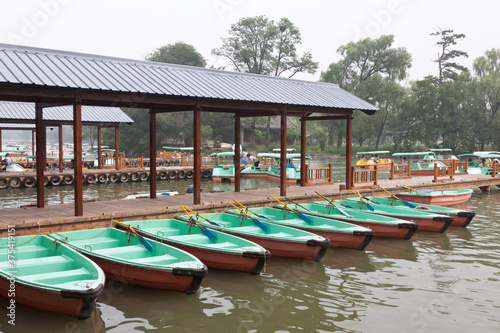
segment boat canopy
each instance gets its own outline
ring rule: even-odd
[[[294,148],[287,148],[286,151],[288,153],[293,153],[297,150]],[[281,148],[277,148],[273,149],[273,152],[280,152],[281,150]]]
[[[194,147],[176,147],[166,146],[161,147],[164,149],[172,150],[189,151],[193,151],[194,149]]]
[[[391,152],[389,151],[367,151],[365,152],[358,152],[355,154],[360,155],[373,155],[378,154],[376,155],[384,154],[388,154]]]
[[[218,157],[230,156],[234,156],[236,154],[233,152],[218,152],[210,154],[211,157],[217,156]]]
[[[429,155],[434,157],[435,153],[433,152],[427,151],[425,152],[420,152],[402,153],[394,153],[391,155],[396,157],[399,156],[416,156]]]
[[[105,148],[101,148],[101,151],[115,151],[115,149]]]
[[[271,158],[279,159],[281,158],[281,154],[277,153],[258,153],[257,155],[258,157]],[[301,156],[301,154],[297,153],[287,153],[286,155],[286,159],[299,159]],[[308,159],[312,159],[311,157],[307,156],[304,158]]]
[[[500,152],[498,151],[476,151],[478,152],[473,152],[473,154],[477,154],[486,155],[493,154],[500,155]]]
[[[479,154],[475,153],[471,153],[458,155],[459,158],[481,158],[496,159],[494,158],[500,159],[500,153],[495,154],[491,153],[485,154],[482,152]]]
[[[452,151],[452,149],[448,148],[443,148],[441,149],[426,149],[427,151],[434,152],[447,152],[451,153]]]

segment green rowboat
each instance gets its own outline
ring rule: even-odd
[[[383,237],[403,239],[410,239],[418,228],[418,224],[404,220],[375,214],[371,214],[344,207],[340,205],[336,206],[332,205],[322,205],[324,204],[314,203],[306,203],[298,205],[291,204],[286,206],[305,214],[318,216],[347,222],[371,229],[375,232],[375,237]],[[275,207],[285,210],[287,209],[281,205],[276,205]]]
[[[452,216],[454,219],[451,224],[451,226],[455,226],[466,227],[470,223],[472,219],[475,215],[475,211],[470,211],[448,207],[432,205],[420,204],[422,203],[408,202],[406,203],[402,201],[391,198],[373,197],[364,197],[367,202],[376,208],[375,206],[382,205],[390,207],[407,209],[408,211],[423,212],[421,211],[445,215]],[[362,200],[358,197],[359,198],[347,198],[344,200],[348,200],[358,202]],[[409,205],[416,207],[414,208],[410,207]]]
[[[197,257],[206,265],[210,268],[215,268],[245,272],[258,275],[264,266],[266,259],[270,257],[270,252],[257,244],[241,238],[215,230],[211,232],[217,237],[212,240],[204,234],[198,226],[178,220],[170,219],[160,219],[156,220],[134,221],[128,222],[139,234],[176,247],[186,251]]]
[[[99,265],[105,273],[107,277],[124,283],[153,288],[193,293],[197,292],[203,278],[207,273],[207,268],[200,260],[186,252],[154,240],[149,241],[154,249],[151,253],[136,236],[130,233],[113,228],[102,228],[100,229],[82,230],[49,234],[49,236],[66,244],[87,256]]]
[[[197,223],[214,230],[225,232],[251,241],[269,250],[273,256],[288,257],[307,259],[313,259],[317,262],[322,258],[330,244],[329,240],[317,235],[301,230],[276,224],[260,222],[267,227],[267,232],[261,228],[251,219],[247,217],[242,217],[231,214],[223,213],[221,214],[211,213],[209,214],[203,214],[203,217],[219,225],[215,225],[210,223],[198,216],[193,217]],[[176,216],[176,218],[186,221],[190,221],[189,216]]]
[[[422,210],[416,210],[410,211],[406,209],[402,208],[374,204],[368,200],[362,200],[358,197],[360,200],[354,201],[351,199],[340,200],[340,202],[350,206],[356,210],[359,211],[396,218],[418,223],[419,226],[418,231],[445,232],[453,220],[453,217],[445,215],[433,213]],[[316,203],[330,206],[330,203],[324,201]]]
[[[0,238],[0,291],[2,295],[9,298],[17,303],[39,310],[64,314],[83,319],[90,317],[95,306],[96,299],[103,290],[105,279],[104,272],[93,262],[72,249],[44,235]]]
[[[253,217],[264,221],[301,229],[324,237],[330,239],[330,246],[335,247],[340,247],[364,250],[371,240],[374,234],[373,230],[353,224],[341,221],[315,216],[310,216],[311,223],[310,225],[293,212],[267,207],[257,207],[244,211]],[[244,214],[235,209],[226,211],[228,213],[239,215]]]

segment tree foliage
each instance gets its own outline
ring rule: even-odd
[[[457,44],[457,40],[465,38],[465,34],[453,34],[454,30],[446,29],[439,29],[430,35],[440,37],[440,40],[435,43],[440,49],[440,53],[438,53],[438,59],[434,61],[438,64],[439,71],[438,76],[438,84],[441,86],[445,80],[455,80],[462,70],[466,72],[467,68],[454,61],[455,58],[464,57],[468,57],[468,53],[460,50],[449,49],[450,47]]]
[[[368,137],[374,136],[376,148],[381,142],[387,122],[398,111],[394,109],[404,92],[398,82],[407,77],[407,72],[411,65],[411,55],[403,48],[393,48],[394,36],[388,35],[374,40],[369,38],[364,39],[357,42],[351,42],[346,45],[340,46],[337,51],[343,57],[339,62],[331,64],[327,71],[321,73],[321,81],[336,83],[341,87],[363,99],[367,100],[381,109],[369,120],[364,117],[360,117],[353,122],[353,134],[362,145]]]
[[[231,63],[236,71],[265,75],[293,77],[295,74],[303,72],[308,73],[315,73],[319,66],[318,62],[313,62],[311,53],[305,52],[301,57],[297,52],[297,45],[301,43],[301,37],[299,29],[287,18],[282,18],[278,23],[263,16],[244,18],[232,25],[229,31],[229,37],[223,39],[223,45],[219,48],[213,49],[212,53],[217,56],[227,58]]]
[[[202,55],[196,51],[195,47],[189,44],[182,42],[178,42],[173,44],[168,44],[157,49],[151,53],[146,57],[146,60],[166,63],[186,65],[198,67],[206,67],[206,61]]]

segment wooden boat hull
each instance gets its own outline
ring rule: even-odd
[[[260,216],[247,212],[254,217],[262,219],[266,217],[265,221],[303,230],[323,237],[330,240],[330,246],[362,250],[369,244],[374,234],[373,230],[361,227],[341,221],[337,221],[308,215],[311,220],[311,224],[308,224],[291,211],[286,211],[278,209],[266,207],[255,207],[252,212],[257,212]],[[235,209],[226,211],[227,212],[236,215],[242,215],[239,211]]]
[[[90,317],[95,307],[97,297],[100,295],[105,285],[101,285],[95,289],[82,292],[68,290],[64,290],[60,292],[46,290],[25,284],[19,281],[15,281],[15,302],[37,310],[57,313],[67,315],[81,319],[85,319]],[[10,288],[10,281],[0,277],[0,294],[8,299],[8,295]]]
[[[330,244],[325,242],[320,242],[311,240],[306,243],[298,243],[265,238],[255,237],[234,233],[228,230],[227,233],[235,235],[256,243],[270,251],[273,256],[286,257],[304,259],[311,259],[318,262],[324,255]]]
[[[54,240],[44,235],[24,236],[4,238],[0,239],[0,295],[12,299],[17,303],[39,310],[68,315],[81,319],[90,317],[95,307],[96,299],[102,291],[105,283],[105,276],[103,272],[97,265],[69,247],[55,242]],[[8,258],[15,261],[14,267]],[[13,243],[17,244],[15,249]],[[11,252],[14,248],[15,252]]]
[[[468,201],[472,195],[473,191],[472,190],[466,191],[462,191],[459,190],[455,191],[433,191],[428,194],[406,193],[397,193],[398,198],[408,201],[432,205],[450,206],[460,204]]]
[[[207,273],[207,269],[191,269],[175,268],[169,271],[151,268],[139,267],[106,260],[102,258],[85,253],[84,254],[102,268],[108,278],[127,284],[151,288],[183,292],[190,294],[196,293],[200,286],[203,278]]]
[[[408,202],[408,203],[416,207],[412,208],[402,201],[390,198],[372,197],[366,197],[367,200],[375,201],[379,205],[390,207],[399,208],[403,208],[409,211],[420,211],[433,213],[440,214],[448,216],[453,217],[453,220],[449,226],[466,227],[470,223],[475,215],[475,211],[470,211],[441,206],[421,204],[422,203]],[[358,198],[347,198],[343,200],[349,201],[358,202],[361,200]]]
[[[374,236],[374,232],[369,233],[363,232],[344,233],[340,232],[326,231],[318,230],[302,227],[296,227],[296,228],[313,233],[314,233],[330,240],[330,246],[333,247],[347,248],[352,249],[363,250],[367,247],[371,240]]]
[[[211,268],[225,269],[253,274],[258,274],[263,269],[265,262],[271,255],[269,251],[253,242],[218,231],[212,231],[216,239],[211,239],[204,234],[198,226],[178,220],[170,219],[158,219],[156,220],[130,221],[137,233],[160,242],[177,248],[185,251],[198,258],[207,266]],[[127,227],[118,224],[117,227],[122,229]]]
[[[370,219],[370,214],[366,213],[356,213],[357,217],[355,216],[349,217],[339,213],[329,213],[327,207],[317,204],[301,204],[311,211],[306,211],[306,210],[294,205],[290,205],[294,209],[307,214],[343,221],[367,228],[368,228],[374,231],[374,237],[389,238],[394,238],[406,240],[410,239],[419,227],[417,223],[407,221],[395,218],[393,223],[386,223],[380,217],[377,222],[375,219]],[[345,210],[349,214],[356,210],[346,209]],[[366,218],[359,217],[360,214],[364,215]],[[277,207],[283,208],[278,205]]]
[[[270,251],[272,256],[289,257],[303,259],[310,259],[318,261],[323,257],[330,244],[329,240],[318,236],[314,234],[279,225],[267,224],[268,231],[263,231],[249,219],[243,218],[240,223],[240,217],[230,214],[225,213],[221,214],[204,214],[203,216],[208,219],[221,225],[222,226],[215,226],[202,220],[197,220],[197,222],[208,228],[240,237],[255,243],[265,248]],[[176,216],[179,220],[187,221],[190,219],[186,216]],[[275,236],[278,234],[287,234],[287,237]]]
[[[106,277],[127,284],[151,288],[185,292],[189,294],[197,292],[202,280],[207,273],[207,268],[201,261],[190,254],[171,246],[152,240],[147,241],[152,249],[150,252],[136,236],[127,232],[112,228],[82,230],[57,233],[48,235],[73,248],[92,260],[104,271]]]
[[[267,259],[271,256],[269,250],[265,253],[259,254],[249,251],[241,254],[214,252],[209,252],[204,250],[172,243],[171,245],[175,246],[192,254],[198,258],[210,268],[214,268],[249,273],[255,275],[260,273],[264,267]]]

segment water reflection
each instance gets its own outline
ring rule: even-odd
[[[365,251],[342,249],[329,249],[321,262],[273,257],[268,261],[264,272],[257,276],[211,269],[203,282],[200,292],[193,295],[128,286],[121,286],[108,281],[105,291],[99,298],[94,318],[82,321],[54,314],[38,312],[18,305],[16,327],[8,326],[5,316],[0,316],[0,332],[99,332],[148,331],[169,332],[369,332],[382,330],[386,332],[497,332],[500,325],[498,301],[500,297],[500,227],[497,216],[500,211],[500,190],[488,193],[474,193],[470,203],[477,215],[467,228],[451,227],[444,233],[417,232],[411,240],[373,239]],[[0,307],[7,307],[7,300],[1,298]]]

